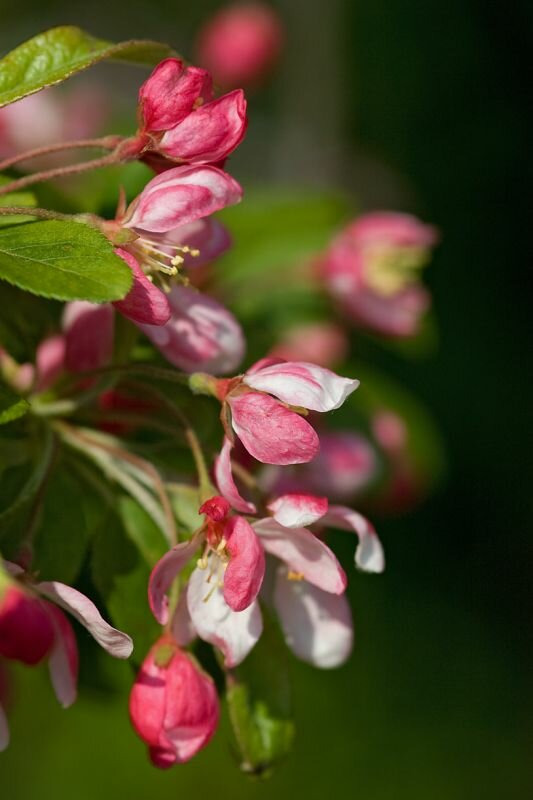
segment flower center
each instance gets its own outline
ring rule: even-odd
[[[365,250],[364,267],[364,278],[368,286],[380,295],[390,296],[415,283],[419,280],[421,270],[428,261],[428,252],[425,247],[380,245],[369,245]]]
[[[186,255],[196,258],[200,255],[200,250],[184,245],[168,244],[140,237],[127,247],[137,259],[148,278],[159,285],[164,291],[169,292],[171,288],[169,279],[178,277],[179,269],[184,263]],[[180,276],[181,282],[187,284],[189,280],[184,276]]]

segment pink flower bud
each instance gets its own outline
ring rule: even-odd
[[[321,448],[318,455],[301,470],[301,477],[311,491],[320,491],[333,501],[340,501],[350,499],[359,491],[367,486],[376,475],[377,467],[377,459],[375,451],[369,441],[359,434],[347,432],[324,433],[320,437]]]
[[[65,365],[70,372],[81,372],[100,368],[107,365],[111,360],[113,349],[114,315],[112,306],[108,304],[98,305],[83,301],[74,301],[66,305],[63,317],[63,327],[66,339]]]
[[[53,625],[50,619],[44,602],[13,584],[9,584],[0,598],[0,654],[6,658],[20,661],[28,665],[35,665],[48,655],[53,647],[55,635]]]
[[[182,651],[170,635],[165,635],[158,640],[145,659],[132,689],[130,697],[130,718],[137,733],[148,745],[150,757],[155,766],[165,769],[176,763],[183,763],[189,760],[210,741],[217,727],[219,715],[219,703],[214,684],[211,678],[199,668],[191,656]]]
[[[428,260],[430,248],[437,242],[437,231],[432,227],[424,224],[413,216],[389,212],[376,212],[364,216],[347,226],[333,242],[323,260],[322,270],[326,285],[348,315],[358,325],[381,334],[398,337],[413,336],[417,331],[421,317],[430,305],[430,297],[419,281],[420,270]]]
[[[254,85],[263,80],[273,68],[279,58],[283,43],[284,33],[281,21],[270,6],[257,2],[234,4],[224,8],[211,18],[200,32],[198,42],[199,61],[212,72],[216,83],[226,87]]]

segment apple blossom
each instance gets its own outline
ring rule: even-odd
[[[327,287],[349,317],[360,326],[385,335],[400,337],[411,336],[417,332],[421,316],[430,306],[430,296],[419,282],[419,271],[428,260],[430,248],[437,243],[436,229],[421,222],[413,216],[391,212],[374,212],[363,216],[347,226],[333,241],[323,258],[322,273]]]
[[[225,425],[227,438],[231,441],[235,433],[251,456],[264,463],[282,465],[303,463],[311,460],[319,451],[319,440],[314,428],[300,415],[308,410],[324,412],[339,408],[350,394],[357,389],[360,381],[341,377],[327,369],[307,362],[286,362],[280,359],[263,359],[255,364],[243,375],[233,379],[220,380],[216,383],[215,391],[223,404],[222,419]],[[191,385],[201,388],[202,378],[193,376]],[[204,384],[209,385],[208,377]]]
[[[212,73],[216,82],[226,87],[255,85],[269,73],[279,58],[283,42],[284,34],[281,22],[272,7],[266,4],[257,2],[233,4],[223,8],[208,21],[199,33],[197,49],[199,61]]]
[[[139,133],[129,146],[150,163],[151,154],[169,161],[165,166],[171,166],[172,162],[184,164],[214,164],[222,162],[243,140],[247,125],[246,102],[242,90],[235,90],[214,100],[211,76],[207,71],[193,66],[186,67],[178,58],[168,58],[160,63],[142,86],[139,93],[139,114],[141,121]]]
[[[144,661],[131,691],[129,706],[131,721],[136,732],[148,744],[150,759],[154,765],[165,770],[174,764],[187,762],[201,749],[205,747],[216,731],[219,715],[219,703],[214,682],[197,664],[193,657],[181,650],[171,635],[165,634],[154,644]]]

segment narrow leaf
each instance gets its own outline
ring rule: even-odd
[[[26,414],[30,406],[26,400],[15,393],[6,385],[0,381],[0,425],[10,422]]]

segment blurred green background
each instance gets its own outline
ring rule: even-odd
[[[295,661],[291,663],[298,731],[294,753],[266,783],[240,775],[224,729],[194,762],[163,774],[151,768],[127,721],[127,688],[132,676],[127,664],[102,664],[118,691],[113,696],[88,685],[78,703],[66,713],[56,705],[44,670],[18,670],[12,719],[12,747],[0,757],[1,794],[10,800],[126,797],[137,800],[150,796],[295,797],[320,798],[332,793],[374,800],[522,799],[532,795],[530,658],[531,492],[528,479],[531,379],[527,372],[530,300],[526,292],[526,261],[530,256],[531,222],[527,199],[531,181],[527,69],[533,29],[533,7],[522,0],[504,6],[473,0],[286,0],[276,4],[289,30],[284,61],[270,87],[250,100],[250,135],[230,168],[246,187],[267,183],[332,191],[339,187],[361,207],[411,210],[439,226],[444,240],[428,273],[441,337],[431,359],[406,360],[381,352],[381,364],[423,400],[438,421],[446,444],[449,466],[446,484],[414,514],[378,524],[389,562],[382,578],[356,575],[350,585],[358,641],[351,663],[334,673],[318,672]],[[198,0],[195,5],[149,0],[73,2],[28,0],[22,7],[0,1],[0,49],[3,53],[34,33],[56,24],[75,23],[105,38],[151,37],[166,40],[188,56],[197,26],[221,3]],[[119,84],[132,98],[141,74],[117,66]],[[350,567],[351,548],[341,536],[334,540],[345,566]]]

